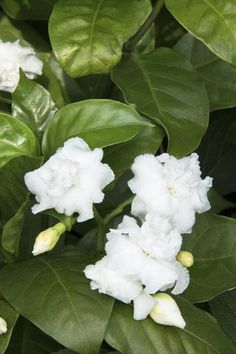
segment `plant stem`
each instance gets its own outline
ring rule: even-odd
[[[106,226],[104,221],[103,219],[95,207],[94,208],[94,217],[97,223],[98,228],[97,237],[97,249],[98,251],[102,251],[104,250],[105,238],[105,230]]]
[[[124,208],[131,204],[134,198],[134,196],[132,196],[120,204],[110,213],[104,218],[104,222],[106,225],[115,217],[119,215],[123,212]]]
[[[139,29],[129,40],[125,45],[124,48],[124,53],[127,54],[128,54],[133,51],[134,48],[141,39],[149,29],[151,27],[159,13],[164,4],[164,0],[158,0],[155,4],[152,11],[143,24]]]

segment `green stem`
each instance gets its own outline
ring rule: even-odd
[[[123,212],[124,208],[131,204],[134,198],[134,196],[132,196],[120,204],[110,213],[104,218],[104,222],[106,225],[115,217],[119,215]]]
[[[94,217],[97,223],[98,228],[97,237],[97,249],[98,251],[102,251],[104,250],[105,238],[105,230],[106,226],[103,219],[95,207],[94,208]]]
[[[160,12],[164,4],[164,0],[158,0],[155,4],[152,11],[143,24],[139,29],[129,40],[125,45],[124,48],[124,53],[128,54],[133,51],[134,48],[141,39],[149,29],[155,21],[156,18]]]

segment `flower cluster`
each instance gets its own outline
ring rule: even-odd
[[[37,75],[41,75],[42,71],[43,63],[37,57],[35,52],[32,48],[28,47],[24,47],[19,44],[19,40],[12,42],[4,42],[0,39],[0,90],[12,93],[15,89],[18,83],[20,75],[19,69],[21,68],[29,79],[34,79]]]
[[[25,175],[25,184],[32,193],[36,195],[37,204],[33,206],[32,211],[35,214],[48,209],[54,208],[58,212],[70,216],[75,213],[79,214],[77,221],[80,222],[93,218],[93,203],[98,203],[102,202],[104,197],[103,188],[111,182],[114,178],[113,172],[107,164],[100,163],[103,157],[103,153],[102,149],[96,148],[92,152],[86,142],[79,138],[71,138],[65,142],[63,147],[58,149],[56,153],[43,165],[39,169],[29,172]]]
[[[185,268],[193,263],[192,255],[188,252],[180,252],[182,241],[181,233],[189,233],[195,221],[195,212],[201,213],[209,209],[210,205],[207,198],[207,193],[212,183],[212,179],[208,177],[202,180],[197,153],[179,160],[167,154],[163,154],[157,157],[148,154],[137,157],[132,167],[134,178],[127,183],[135,195],[132,205],[131,213],[142,221],[141,227],[134,218],[126,216],[116,230],[112,230],[107,234],[106,255],[94,265],[88,265],[85,269],[85,276],[91,280],[91,289],[107,294],[125,303],[133,301],[134,309],[134,319],[139,320],[146,318],[148,314],[158,323],[173,325],[183,328],[185,323],[176,303],[169,295],[161,292],[171,289],[171,294],[176,295],[182,293],[187,287],[189,283],[189,271]]]

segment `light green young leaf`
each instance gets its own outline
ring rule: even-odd
[[[88,100],[76,103],[70,104],[64,107],[56,113],[50,122],[46,131],[43,137],[42,148],[44,155],[47,158],[55,152],[57,148],[63,145],[64,141],[72,137],[78,136],[86,141],[91,148],[100,147],[104,147],[112,145],[132,139],[141,129],[152,125],[140,116],[132,107],[116,101],[94,99],[96,100]]]
[[[208,213],[198,215],[192,234],[184,236],[184,243],[182,249],[192,252],[194,259],[194,264],[190,269],[190,284],[183,296],[194,302],[206,301],[216,296],[222,292],[236,287],[236,239],[235,235],[236,231],[236,220]]]
[[[112,79],[120,88],[123,91],[126,101],[136,105],[138,110],[145,114],[164,127],[168,135],[169,141],[168,149],[169,153],[179,157],[184,156],[194,150],[198,145],[208,126],[208,115],[209,111],[207,94],[203,84],[189,62],[184,58],[173,50],[165,48],[160,48],[151,53],[144,55],[134,55],[129,59],[125,59],[112,71]]]
[[[193,37],[189,34],[185,34],[173,48],[176,50],[187,58],[192,64],[205,84],[209,99],[210,107],[211,111],[219,109],[232,107],[236,106],[236,69],[230,64],[222,60],[209,50],[204,44]]]
[[[112,310],[113,302],[112,298],[91,290],[89,283],[83,272],[86,265],[95,261],[87,256],[82,254],[78,251],[71,249],[57,254],[46,256],[33,258],[21,263],[16,263],[8,265],[0,271],[0,289],[4,296],[15,309],[26,318],[31,321],[44,332],[51,336],[66,347],[80,354],[97,354],[101,345],[109,319]]]
[[[5,334],[1,334],[0,337],[0,352],[1,354],[5,353],[6,350],[10,341],[13,329],[17,320],[18,316],[17,312],[5,301],[2,299],[0,299],[0,315],[7,323],[7,331]]]
[[[12,112],[13,116],[19,119],[25,123],[33,132],[41,140],[42,135],[46,128],[51,118],[52,118],[56,111],[55,103],[53,101],[48,91],[42,86],[31,80],[27,79],[23,72],[21,72],[20,80],[16,89],[12,95]]]
[[[192,34],[203,42],[218,56],[224,60],[236,65],[236,5],[235,1],[229,0],[230,1],[222,0],[175,0],[165,0],[166,7],[179,22]]]
[[[91,1],[83,0],[79,1],[75,0],[59,0],[54,7],[49,23],[49,31],[51,43],[55,54],[61,65],[70,76],[75,77],[85,76],[91,74],[108,73],[114,65],[120,61],[122,53],[122,46],[138,29],[151,11],[151,5],[149,0],[89,0]]]
[[[213,317],[206,313],[198,309],[183,299],[178,299],[178,304],[182,314],[187,324],[185,329],[181,329],[157,324],[150,318],[140,321],[133,320],[132,307],[121,303],[116,303],[113,309],[112,315],[110,319],[105,338],[110,345],[124,354],[168,354],[172,353],[179,354],[188,353],[215,354],[236,353],[236,349],[221,329]]]

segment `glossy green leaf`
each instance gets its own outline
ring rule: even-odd
[[[9,343],[12,333],[14,327],[17,320],[18,316],[17,312],[5,301],[2,299],[0,299],[0,316],[5,319],[5,320],[7,323],[7,329],[8,329],[6,333],[0,335],[0,352],[1,354],[5,353],[5,351]]]
[[[125,354],[168,354],[173,353],[177,354],[190,353],[215,354],[236,353],[236,349],[221,329],[213,317],[190,304],[185,300],[179,298],[178,305],[180,306],[181,312],[187,324],[185,329],[182,330],[174,327],[164,326],[156,324],[151,318],[141,321],[137,321],[133,320],[133,312],[132,307],[121,303],[116,303],[114,307],[106,334],[106,341],[113,347]]]
[[[78,353],[85,354],[97,354],[101,345],[113,305],[113,301],[111,297],[104,296],[90,289],[89,281],[85,277],[83,270],[88,263],[94,262],[94,260],[82,255],[79,251],[73,250],[69,251],[63,253],[40,257],[36,257],[25,262],[9,265],[0,271],[0,289],[4,296],[14,308],[25,317],[31,321],[43,331],[55,339],[66,347]]]
[[[35,326],[32,323],[21,317],[20,317],[15,325],[9,345],[5,354],[49,354],[60,349],[61,345],[41,331]]]
[[[58,111],[50,122],[43,138],[42,147],[44,155],[48,157],[55,152],[57,148],[63,145],[64,141],[72,137],[78,136],[85,140],[90,146],[91,148],[98,147],[104,147],[127,141],[137,135],[137,134],[144,126],[151,126],[131,107],[113,100],[87,100],[80,102],[71,104],[64,107]]]
[[[213,110],[232,107],[236,106],[236,69],[230,64],[222,60],[211,52],[204,44],[193,37],[189,34],[185,34],[174,47],[177,51],[186,57],[192,64],[205,84],[209,99],[210,109]]]
[[[225,292],[209,302],[209,305],[212,313],[215,317],[221,326],[234,343],[236,344],[236,324],[235,320],[236,312],[236,290],[233,290]]]
[[[146,128],[140,131],[136,137],[132,139],[127,142],[115,145],[111,147],[106,148],[105,151],[104,162],[108,163],[111,168],[115,174],[116,178],[120,177],[125,171],[129,169],[134,161],[135,157],[141,154],[148,153],[155,154],[157,151],[161,143],[164,136],[164,132],[162,128],[158,126],[154,127]]]
[[[68,74],[73,77],[85,76],[90,74],[107,73],[120,61],[122,52],[122,45],[135,33],[151,11],[150,0],[88,0],[82,0],[78,2],[77,0],[59,0],[54,7],[49,23],[49,32],[52,46],[57,59]]]
[[[24,183],[24,177],[25,173],[33,170],[37,168],[42,163],[42,158],[38,157],[18,156],[9,161],[2,167],[0,169],[0,217],[3,224],[4,224],[14,217],[21,207],[24,202],[25,202],[28,191]]]
[[[194,257],[194,264],[190,269],[190,285],[183,295],[193,302],[198,302],[205,301],[212,298],[226,290],[236,287],[236,239],[235,235],[236,231],[236,220],[220,216],[216,216],[210,213],[199,214],[191,235],[184,236],[184,243],[182,248],[191,252]]]
[[[29,195],[27,195],[25,201],[15,215],[3,225],[1,239],[1,245],[4,250],[11,255],[17,257],[19,249],[19,245],[20,237],[24,222],[25,216],[29,206]]]
[[[233,109],[232,111],[223,111],[215,112],[210,122],[206,135],[204,136],[198,151],[200,156],[201,166],[204,175],[208,175],[213,177],[213,184],[216,190],[222,195],[229,194],[236,191],[236,166],[235,162],[236,150],[236,126],[235,113]]]
[[[15,19],[20,20],[46,20],[48,19],[50,15],[56,0],[39,0],[41,1],[35,0],[1,0],[1,5],[3,9],[7,14],[9,16]]]
[[[201,138],[205,132],[208,124],[208,98],[203,84],[189,62],[173,50],[165,48],[161,48],[151,53],[144,55],[134,55],[129,59],[122,62],[112,71],[112,79],[120,88],[123,91],[126,101],[136,105],[138,110],[145,114],[164,127],[168,135],[169,140],[168,153],[178,156],[183,156],[191,152],[199,145]]]
[[[14,157],[22,155],[31,156],[37,156],[39,153],[39,146],[38,142],[36,138],[30,129],[23,123],[12,116],[0,113],[0,168]]]
[[[225,0],[180,0],[179,1],[173,0],[165,0],[165,3],[168,9],[172,14],[189,32],[202,41],[218,56],[224,60],[236,65],[236,3],[232,0],[227,1]]]
[[[54,103],[48,91],[42,86],[31,80],[27,79],[23,72],[21,72],[20,80],[17,87],[12,96],[12,112],[13,116],[14,116],[22,121],[33,131],[36,136],[40,139],[48,124],[50,120],[56,112],[56,108]]]

